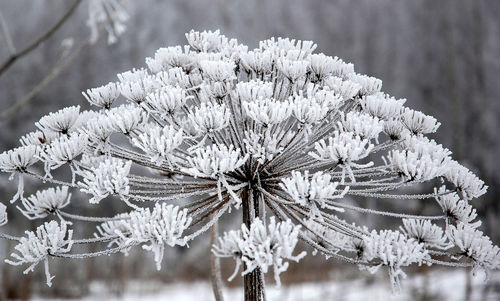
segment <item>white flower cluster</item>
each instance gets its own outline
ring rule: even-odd
[[[341,166],[343,175],[341,183],[344,183],[344,174],[346,170],[350,178],[355,183],[355,179],[352,168],[361,168],[370,166],[374,163],[370,162],[365,164],[355,163],[355,161],[368,157],[374,146],[369,140],[363,139],[359,136],[351,132],[343,132],[335,131],[332,137],[328,137],[328,144],[323,139],[315,143],[315,152],[309,152],[310,156],[320,161],[328,161],[334,164]]]
[[[62,186],[54,188],[49,188],[45,190],[38,191],[34,194],[25,199],[21,199],[24,209],[17,207],[23,214],[25,216],[30,219],[36,219],[43,218],[53,213],[57,213],[59,209],[66,207],[70,203],[71,193],[68,192],[68,186]]]
[[[151,158],[151,162],[160,165],[165,161],[171,163],[177,161],[176,157],[174,155],[173,151],[183,143],[183,133],[182,129],[178,130],[170,126],[161,127],[154,125],[146,131],[140,134],[136,138],[132,138],[132,143],[141,149]]]
[[[0,169],[5,172],[9,173],[16,172],[25,172],[28,167],[34,164],[38,161],[38,155],[40,151],[39,147],[35,145],[30,145],[26,146],[23,146],[4,152],[0,154]]]
[[[423,244],[412,238],[407,238],[401,233],[397,231],[387,230],[378,231],[373,230],[370,235],[363,238],[364,246],[363,259],[370,261],[374,260],[380,263],[369,270],[374,273],[380,266],[385,265],[389,267],[392,289],[396,291],[400,290],[400,277],[407,277],[401,268],[415,263],[422,264],[429,255]]]
[[[164,244],[171,246],[179,245],[184,246],[185,242],[182,238],[183,233],[190,225],[192,220],[187,213],[187,209],[182,210],[177,206],[163,204],[156,204],[152,211],[148,208],[143,208],[133,211],[127,215],[127,219],[123,219],[113,226],[114,233],[119,235],[125,245],[130,245],[150,242],[150,245],[144,245],[143,249],[153,251],[157,269],[160,270],[164,252]]]
[[[462,223],[461,223],[456,226],[449,226],[447,230],[447,234],[449,238],[463,253],[462,255],[469,257],[474,261],[474,269],[483,268],[486,272],[491,269],[498,269],[500,266],[500,248],[494,245],[488,237],[484,236],[482,232]]]
[[[440,206],[448,220],[447,221],[457,222],[465,224],[473,228],[477,228],[481,225],[481,221],[475,220],[477,216],[476,210],[465,200],[461,200],[456,192],[448,191],[444,185],[439,188],[439,190],[435,188],[436,200]]]
[[[309,171],[305,171],[303,176],[301,172],[295,171],[291,173],[292,178],[283,178],[281,183],[279,183],[280,187],[292,197],[293,201],[303,206],[310,205],[312,201],[319,203],[320,207],[331,209],[342,212],[345,210],[328,204],[327,200],[343,198],[350,187],[346,186],[341,192],[337,188],[340,183],[331,181],[331,176],[322,172],[315,172],[309,180]]]
[[[242,156],[240,149],[235,149],[233,145],[228,146],[222,145],[213,145],[202,148],[198,148],[193,151],[194,155],[193,157],[188,157],[187,160],[190,167],[181,169],[185,172],[195,177],[216,177],[221,174],[236,170],[244,164],[248,158],[248,155]]]
[[[445,174],[446,179],[452,183],[458,188],[462,195],[465,200],[470,200],[481,196],[486,193],[488,186],[485,185],[483,181],[478,178],[478,177],[465,167],[461,165],[456,161],[452,161],[449,165],[447,172]]]
[[[234,257],[237,262],[235,272],[229,279],[233,279],[239,269],[241,263],[245,263],[245,268],[241,275],[247,274],[260,267],[265,274],[268,270],[273,265],[274,276],[276,283],[280,286],[280,281],[279,274],[287,270],[289,264],[283,260],[292,260],[297,262],[305,256],[307,252],[302,252],[296,256],[292,254],[298,241],[300,226],[296,226],[289,220],[277,223],[273,216],[266,227],[260,219],[255,219],[252,223],[249,230],[243,223],[241,230],[225,232],[223,237],[219,238],[219,243],[213,246],[213,251],[216,256],[221,257]]]
[[[60,110],[56,112],[52,113],[43,117],[35,124],[41,131],[45,133],[66,134],[70,133],[75,126],[80,115],[80,106],[72,106]]]
[[[115,83],[111,83],[95,88],[86,90],[88,91],[82,93],[83,95],[90,104],[107,109],[109,109],[113,103],[120,95],[120,91],[118,85]]]
[[[45,270],[47,281],[47,285],[51,287],[51,281],[53,278],[50,274],[48,267],[48,256],[69,252],[73,244],[72,239],[73,230],[67,230],[67,224],[63,222],[60,224],[52,220],[51,222],[45,223],[37,228],[36,232],[26,231],[26,237],[21,238],[15,248],[18,253],[12,253],[11,255],[13,259],[6,259],[5,262],[12,265],[16,265],[31,264],[24,272],[25,274],[31,271],[33,271],[35,266],[43,260],[45,264]]]
[[[442,228],[432,223],[428,220],[418,219],[403,219],[403,228],[401,228],[402,231],[408,238],[415,239],[417,242],[422,243],[427,247],[434,247],[440,249],[448,249],[452,246],[447,242],[447,237],[445,236]]]
[[[128,176],[131,166],[131,161],[125,161],[114,158],[110,158],[100,163],[98,167],[91,171],[82,171],[83,182],[79,182],[82,191],[90,194],[93,196],[89,201],[90,203],[97,204],[103,199],[109,195],[115,194],[118,195],[122,198],[126,199],[129,191],[129,181]]]
[[[86,135],[81,133],[74,133],[68,139],[68,136],[64,135],[57,139],[51,142],[47,147],[43,149],[39,156],[41,160],[45,163],[45,170],[48,176],[50,174],[50,170],[56,169],[68,163],[72,163],[77,157],[83,153],[86,147],[88,139]]]

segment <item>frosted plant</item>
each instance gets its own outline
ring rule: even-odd
[[[15,250],[19,253],[11,253],[12,260],[7,258],[4,262],[14,265],[31,264],[24,272],[25,274],[33,270],[35,266],[44,261],[46,277],[48,286],[51,286],[53,277],[50,275],[48,261],[48,256],[57,256],[60,254],[68,253],[70,251],[73,244],[72,237],[72,230],[68,230],[66,223],[62,222],[60,225],[55,221],[47,222],[37,228],[36,232],[26,231],[26,237],[19,238],[19,244],[15,246]]]
[[[213,256],[232,258],[237,262],[235,275],[244,275],[245,300],[265,300],[263,275],[273,269],[276,282],[292,261],[298,261],[306,254],[300,250],[307,247],[315,254],[323,254],[327,260],[341,260],[373,272],[384,266],[388,269],[392,285],[397,291],[406,266],[418,264],[496,269],[500,258],[497,247],[477,229],[481,223],[469,201],[484,194],[487,188],[473,173],[453,160],[450,151],[424,135],[437,131],[439,124],[435,118],[407,107],[405,100],[398,100],[382,92],[381,80],[355,72],[353,65],[338,58],[314,53],[316,46],[313,42],[280,38],[263,41],[253,50],[214,31],[186,33],[189,45],[163,48],[146,60],[146,67],[118,73],[118,81],[84,92],[84,97],[97,110],[81,112],[79,107],[70,107],[41,118],[36,124],[38,131],[23,136],[20,147],[0,154],[0,170],[19,176],[19,189],[13,200],[22,199],[19,209],[29,218],[65,218],[60,227],[44,226],[24,239],[1,234],[2,238],[18,239],[20,254],[12,264],[35,264],[51,256],[81,258],[128,251],[138,246],[153,252],[156,267],[160,268],[166,246],[183,246],[216,225],[223,214],[243,214],[240,230],[227,231],[218,241],[213,238]],[[125,202],[130,209],[113,217],[81,216],[68,212],[68,195],[77,190],[88,193],[91,205],[115,201]],[[365,198],[376,200],[404,199],[409,202],[425,202],[436,214],[425,216],[401,210],[390,211],[362,207]],[[73,239],[67,226],[73,220],[97,224],[94,238]],[[370,229],[363,224],[358,214],[372,214],[401,222],[392,229]],[[23,177],[31,177],[62,188],[51,188],[24,199]],[[91,254],[68,253],[71,243],[97,243],[103,249]],[[73,171],[74,181],[48,172],[65,168]],[[45,241],[58,237],[54,248]]]
[[[53,213],[58,213],[58,211],[68,205],[70,202],[71,195],[68,191],[68,186],[59,186],[61,187],[52,188],[52,187],[45,190],[39,191],[25,199],[21,199],[24,209],[17,207],[23,214],[25,216],[30,219],[34,219],[43,218]]]
[[[224,233],[223,237],[219,239],[219,243],[214,246],[213,252],[220,257],[234,257],[237,263],[235,271],[233,275],[228,279],[233,279],[236,275],[242,262],[247,268],[240,274],[245,275],[250,273],[257,268],[261,268],[265,274],[271,265],[273,268],[275,281],[280,284],[279,274],[287,270],[289,264],[283,260],[289,260],[298,261],[306,255],[306,251],[296,255],[292,255],[298,240],[300,226],[293,225],[290,220],[276,223],[275,218],[271,217],[267,230],[261,219],[256,218],[249,229],[243,223],[241,230]]]

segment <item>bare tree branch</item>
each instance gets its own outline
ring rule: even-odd
[[[10,56],[10,58],[3,63],[0,68],[0,76],[13,64],[18,60],[29,53],[35,49],[46,40],[52,36],[69,18],[74,12],[78,6],[83,0],[75,0],[67,12],[63,15],[59,21],[55,24],[47,31],[41,36],[19,52],[14,54]]]

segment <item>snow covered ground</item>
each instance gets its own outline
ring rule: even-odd
[[[462,271],[432,271],[425,276],[412,276],[403,281],[403,292],[399,295],[392,295],[387,278],[379,277],[367,282],[366,278],[347,281],[296,284],[279,288],[268,284],[266,299],[280,301],[339,300],[339,301],[378,300],[390,301],[395,300],[401,301],[414,300],[444,300],[455,301],[464,300],[466,274]],[[106,300],[113,301],[130,301],[134,300],[149,301],[163,301],[167,300],[184,301],[208,301],[213,299],[210,283],[205,282],[163,284],[152,282],[132,282],[126,285],[127,289],[121,297],[110,295],[107,291],[105,284],[101,283],[96,283],[92,286],[91,295],[79,300],[88,301]],[[472,292],[471,301],[480,300],[491,301],[500,299],[500,272],[490,274],[489,289],[485,294],[484,289],[483,274],[472,278]],[[226,288],[224,292],[225,300],[242,300],[242,292],[240,288]],[[55,301],[58,299],[44,299],[36,298],[32,300],[45,301]],[[423,287],[428,287],[424,292]]]

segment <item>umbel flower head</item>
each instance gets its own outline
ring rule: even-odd
[[[424,136],[436,131],[440,125],[435,118],[404,106],[410,101],[396,99],[382,92],[382,80],[356,73],[353,65],[338,58],[314,53],[316,43],[282,38],[264,40],[253,50],[214,31],[190,32],[186,35],[189,45],[159,49],[146,63],[148,67],[119,73],[117,82],[87,90],[83,95],[96,110],[83,112],[77,107],[66,108],[44,117],[37,123],[38,131],[26,135],[20,148],[0,154],[0,170],[19,175],[20,183],[25,175],[64,187],[41,192],[24,200],[21,185],[15,199],[23,198],[23,213],[30,218],[44,218],[57,211],[59,217],[99,223],[95,238],[75,242],[109,242],[107,249],[92,254],[70,254],[74,258],[124,252],[138,245],[154,253],[158,269],[166,246],[183,246],[210,228],[224,214],[243,214],[243,223],[239,230],[226,232],[212,250],[216,256],[234,258],[251,288],[272,267],[277,282],[291,261],[299,261],[306,253],[295,250],[301,241],[330,260],[342,260],[373,272],[385,265],[396,290],[406,266],[417,264],[476,267],[487,270],[499,268],[499,251],[478,229],[477,214],[468,201],[485,193],[487,188],[481,180],[465,167],[452,160],[450,151]],[[105,202],[124,201],[131,211],[108,218],[79,216],[63,211],[69,200],[66,196],[75,189],[88,193],[90,203],[96,206]],[[54,252],[46,242],[43,229],[16,247],[27,256],[14,256],[13,264],[36,263],[71,243],[71,235],[57,243]],[[387,211],[362,207],[365,198],[391,200],[403,199],[409,202],[424,202],[438,214],[421,217],[413,212]],[[355,218],[361,214],[371,214],[392,219],[399,225],[391,229],[369,229]],[[48,172],[65,167],[72,169],[75,179],[55,179]],[[408,195],[409,188],[418,185],[432,190]],[[26,247],[30,243],[41,245],[32,257]],[[45,165],[45,174],[37,173],[36,165]],[[119,94],[126,104],[118,105]],[[56,232],[66,231],[62,225]]]

